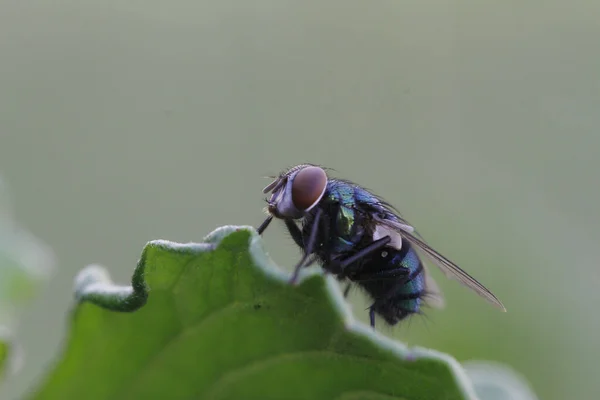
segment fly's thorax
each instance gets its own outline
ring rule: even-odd
[[[327,188],[322,198],[317,206],[304,214],[303,223],[303,235],[307,240],[314,220],[314,215],[317,209],[321,210],[323,215],[321,222],[322,226],[320,232],[321,251],[330,254],[335,253],[339,254],[354,251],[356,247],[364,241],[366,232],[364,222],[361,216],[348,202],[348,197],[342,197],[343,193],[340,192],[335,184],[331,185],[328,184]]]
[[[356,244],[361,241],[365,232],[364,222],[364,217],[356,211],[356,201],[354,187],[344,182],[334,180],[330,180],[323,198],[323,202],[327,204],[332,214],[332,225],[334,226],[336,235],[345,240]]]
[[[340,205],[337,211],[337,214],[335,220],[336,231],[338,235],[347,239],[351,239],[352,237],[356,236],[356,233],[362,233],[360,223],[357,219],[356,211],[352,208]]]

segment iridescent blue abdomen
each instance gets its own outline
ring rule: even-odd
[[[401,250],[387,247],[376,257],[369,259],[363,266],[363,273],[367,271],[396,271],[399,267],[408,269],[408,274],[405,278],[393,279],[383,279],[362,282],[361,286],[368,292],[375,301],[373,305],[373,310],[384,318],[389,324],[394,325],[411,314],[418,313],[421,307],[422,299],[425,294],[425,282],[423,266],[416,251],[407,241],[403,241]]]

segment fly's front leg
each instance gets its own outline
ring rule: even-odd
[[[295,242],[300,248],[304,249],[304,242],[301,230],[298,227],[294,221],[290,219],[285,219],[284,222],[291,236]]]
[[[304,247],[304,254],[302,258],[296,265],[291,279],[290,280],[290,284],[295,284],[297,280],[299,273],[300,269],[305,266],[307,261],[314,251],[315,251],[320,222],[320,219],[322,215],[322,210],[319,208],[317,208],[311,228],[310,235],[306,244]]]
[[[273,220],[273,216],[271,215],[269,215],[261,225],[256,229],[260,236],[266,229],[272,221]]]

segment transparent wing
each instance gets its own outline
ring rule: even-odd
[[[468,274],[455,264],[436,251],[421,239],[413,234],[414,229],[403,220],[399,222],[393,220],[377,218],[376,222],[384,225],[395,230],[400,233],[402,237],[412,244],[423,253],[436,265],[441,269],[448,278],[456,280],[467,287],[474,291],[492,304],[504,311],[507,311],[501,301],[489,290],[475,279]]]
[[[441,309],[445,307],[445,301],[442,293],[439,287],[433,278],[430,274],[426,266],[423,265],[424,269],[425,285],[425,290],[426,294],[424,298],[425,303],[430,306],[434,308]]]

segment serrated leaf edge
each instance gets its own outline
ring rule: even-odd
[[[81,270],[75,279],[75,297],[79,303],[87,301],[109,310],[121,312],[132,312],[145,305],[150,292],[144,278],[146,254],[151,247],[159,247],[176,251],[199,252],[213,251],[225,237],[235,232],[246,231],[250,234],[249,251],[255,265],[272,278],[284,282],[289,282],[290,275],[278,267],[273,261],[265,249],[263,240],[252,226],[240,226],[226,225],[218,228],[204,238],[204,243],[188,243],[184,244],[161,239],[148,242],[145,246],[133,274],[131,286],[116,285],[112,281],[106,269],[98,264],[90,265]],[[346,329],[369,339],[382,348],[386,349],[406,361],[415,361],[421,359],[437,360],[447,365],[455,379],[455,382],[465,399],[474,400],[478,399],[473,386],[466,372],[454,357],[435,350],[419,347],[409,348],[402,343],[389,338],[354,318],[350,306],[345,300],[339,286],[334,277],[324,273],[320,267],[310,267],[301,271],[297,285],[301,285],[308,278],[318,276],[325,281],[330,304],[342,318]]]

